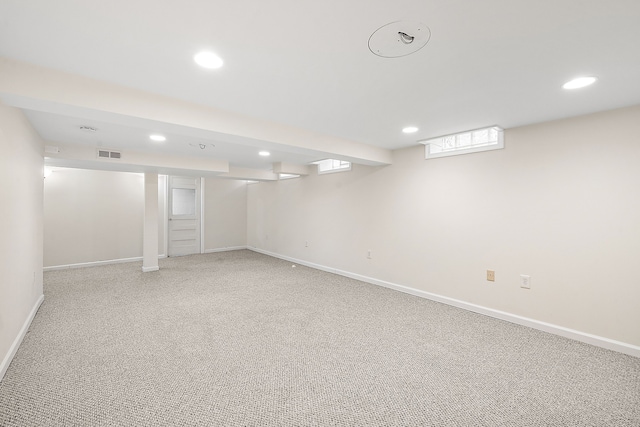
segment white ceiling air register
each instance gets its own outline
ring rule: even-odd
[[[121,152],[117,151],[108,150],[102,149],[98,149],[97,152],[97,157],[101,159],[121,159]]]

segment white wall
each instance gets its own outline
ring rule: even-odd
[[[45,179],[44,192],[44,266],[56,266],[137,257],[142,257],[142,247],[144,204],[144,179],[143,174],[63,168],[57,168]]]
[[[204,210],[205,214],[204,223],[205,251],[246,246],[247,232],[247,185],[245,180],[237,180],[206,178],[204,188]]]
[[[44,180],[44,266],[51,267],[142,257],[144,201],[143,174],[64,168],[54,168],[54,172]],[[246,181],[207,178],[205,182],[205,250],[223,249],[233,247],[246,246]],[[166,176],[159,176],[159,201],[158,254],[165,255]]]
[[[8,366],[12,353],[16,350],[26,326],[43,293],[42,281],[43,251],[42,205],[43,197],[43,142],[27,122],[23,114],[19,110],[7,107],[0,103],[0,182],[0,198],[2,202],[0,206],[0,380]]]
[[[506,149],[425,161],[423,146],[395,151],[393,165],[385,167],[355,166],[352,172],[338,173],[248,186],[248,245],[277,254],[405,286],[637,346],[640,345],[640,278],[636,268],[640,255],[640,106],[505,131]],[[519,274],[532,275],[532,290],[519,288]],[[496,283],[486,282],[485,270],[496,270]],[[373,258],[366,258],[370,248]]]

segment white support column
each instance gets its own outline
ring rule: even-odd
[[[200,181],[200,245],[201,245],[200,249],[200,253],[203,254],[205,253],[205,178],[201,176]]]
[[[158,173],[145,173],[144,186],[145,197],[144,220],[143,247],[143,261],[142,272],[148,272],[159,270],[158,259]]]

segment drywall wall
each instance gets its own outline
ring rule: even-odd
[[[44,263],[45,267],[138,257],[142,256],[144,205],[144,174],[64,168],[54,168],[52,173],[45,179],[44,192]]]
[[[43,296],[42,275],[43,257],[42,253],[43,229],[42,223],[43,201],[43,142],[26,120],[21,111],[0,104],[0,181],[0,198],[2,202],[0,206],[0,380],[4,374]]]
[[[144,174],[55,167],[45,180],[44,191],[44,267],[54,267],[142,257],[144,210]],[[209,178],[205,182],[205,214],[204,218],[205,240],[205,251],[246,246],[246,181]],[[161,174],[158,178],[158,253],[166,256],[166,193],[167,177]]]
[[[394,152],[393,164],[385,167],[354,166],[353,171],[258,184],[248,186],[248,245],[268,252],[405,286],[639,347],[640,343],[640,281],[635,267],[640,256],[640,166],[640,106],[506,130],[505,149],[425,161],[422,145]],[[520,273],[532,276],[532,287],[528,290],[519,287]],[[486,269],[496,270],[496,282],[486,282]]]
[[[237,180],[206,178],[204,185],[204,252],[228,248],[246,247],[247,217],[247,183],[243,180]]]

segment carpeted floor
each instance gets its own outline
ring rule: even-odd
[[[14,427],[45,426],[599,426],[640,426],[640,359],[620,354],[372,285],[299,266],[246,250],[161,260],[161,271],[143,274],[138,263],[48,272],[45,276],[45,300],[0,386],[0,425]]]

